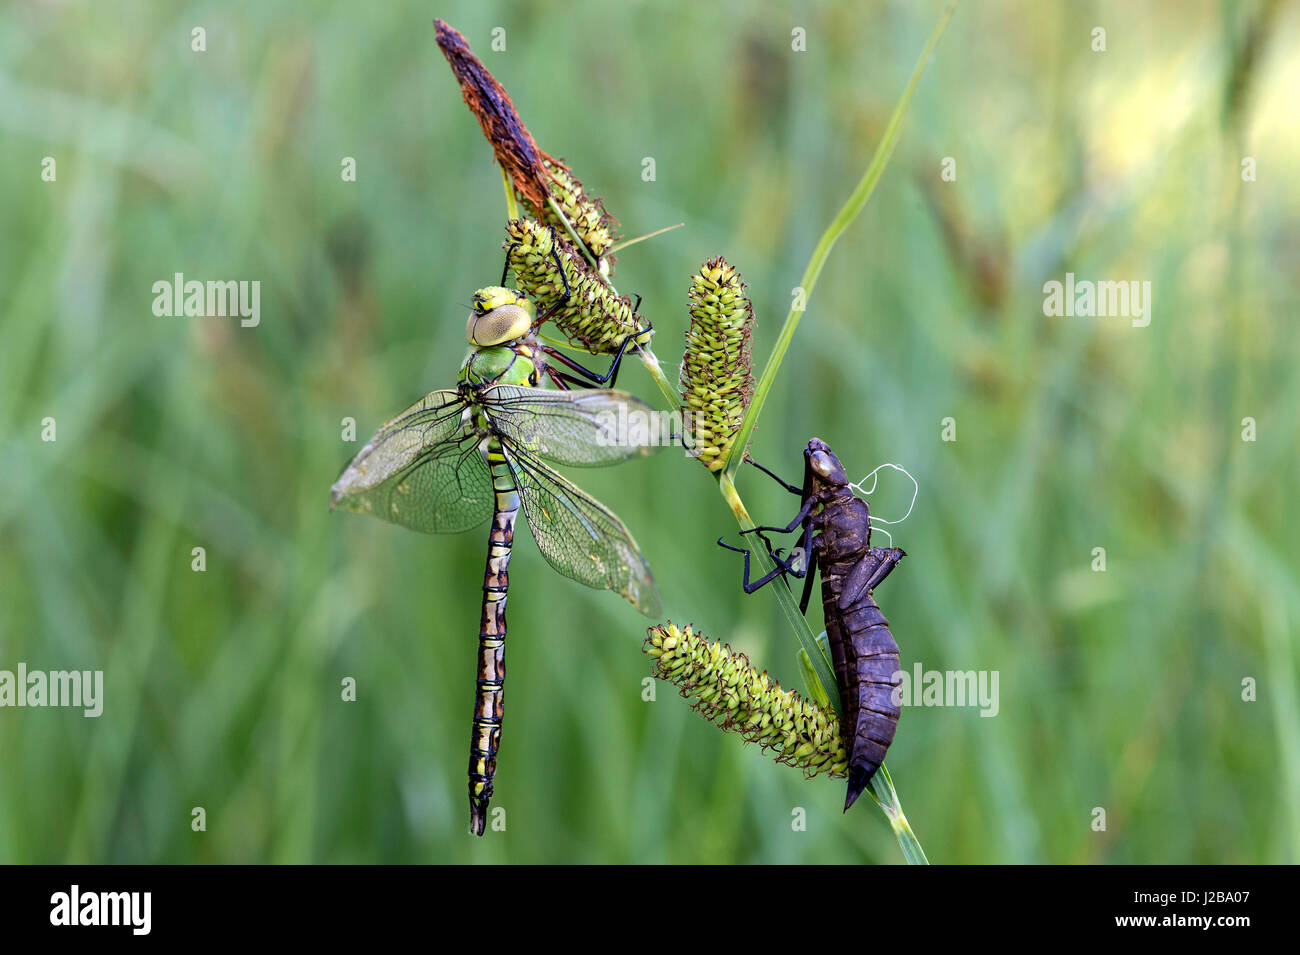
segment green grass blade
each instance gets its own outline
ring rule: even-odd
[[[827,258],[834,244],[866,205],[885,169],[899,138],[902,122],[924,70],[956,7],[958,0],[952,0],[939,19],[931,33],[891,117],[890,121],[870,163],[853,192],[820,238],[804,271],[800,286],[804,291],[802,309],[792,306],[761,376],[752,401],[733,445],[725,470],[733,480],[743,459],[744,452],[791,341]]]
[[[928,865],[929,861],[919,841],[907,820],[886,766],[882,764],[868,785],[868,792],[885,814],[908,864],[915,865]]]
[[[504,167],[499,167],[500,169],[505,192],[507,208],[507,217],[510,221],[519,217],[518,207],[512,184]]]

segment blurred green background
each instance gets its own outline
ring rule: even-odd
[[[941,5],[898,2],[808,6],[452,3],[105,4],[9,3],[0,15],[0,668],[103,668],[107,703],[99,720],[61,709],[0,709],[0,862],[900,862],[886,821],[867,799],[842,816],[843,782],[805,779],[696,717],[666,684],[643,703],[645,619],[612,594],[587,590],[552,572],[522,529],[512,570],[505,728],[494,804],[507,808],[507,831],[468,837],[465,780],[485,530],[438,539],[326,508],[329,486],[358,445],[340,440],[342,418],[356,417],[359,441],[421,393],[455,381],[469,295],[499,278],[505,211],[497,168],[434,41],[434,15],[457,27],[507,88],[541,147],[567,160],[632,234],[687,223],[620,256],[618,286],[642,294],[670,375],[681,355],[688,277],[708,255],[724,254],[745,273],[757,312],[755,359],[765,360],[814,242],[865,167]],[[793,478],[807,437],[825,438],[856,476],[891,460],[919,479],[917,510],[894,534],[910,556],[879,593],[908,667],[999,670],[1001,710],[905,709],[888,762],[910,820],[933,862],[1300,862],[1300,726],[1295,633],[1300,614],[1296,509],[1300,349],[1295,332],[1300,219],[1298,10],[1274,3],[1021,3],[963,3],[921,84],[895,156],[868,208],[833,251],[752,444],[755,456]],[[657,572],[668,617],[727,640],[796,688],[795,643],[770,595],[743,596],[737,562],[713,544],[736,527],[704,468],[668,452],[652,460],[575,476],[626,519]],[[1042,284],[1069,271],[1082,279],[1151,280],[1153,321],[1044,317]],[[153,282],[187,278],[261,280],[261,323],[153,316]],[[792,499],[747,473],[740,489],[760,520],[788,520]],[[872,508],[898,515],[911,488],[886,474]],[[630,364],[619,383],[659,404],[648,375]],[[343,156],[357,158],[357,182],[340,180]],[[207,809],[207,832],[190,831],[193,806]],[[357,679],[357,702],[339,700],[343,678]],[[193,547],[207,548],[207,572],[191,571]],[[1256,157],[1257,182],[1241,181],[1244,156]],[[791,51],[792,28],[807,30],[807,52]],[[40,180],[44,156],[57,159],[57,181]],[[956,182],[939,180],[943,157],[956,159]],[[1106,548],[1107,572],[1092,572],[1093,547]],[[57,419],[57,441],[40,440],[44,417]],[[791,831],[793,808],[807,809],[807,831]],[[206,53],[190,50],[195,26],[206,28]]]

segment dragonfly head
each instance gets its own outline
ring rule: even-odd
[[[805,450],[806,465],[820,484],[832,486],[846,486],[848,482],[847,474],[838,458],[824,442],[814,437],[808,443]]]
[[[467,342],[479,348],[504,344],[525,337],[530,330],[535,318],[535,307],[526,297],[516,290],[498,286],[482,288],[474,294],[472,307],[466,327]]]

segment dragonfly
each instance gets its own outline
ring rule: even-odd
[[[872,593],[906,555],[902,548],[871,547],[871,518],[868,503],[855,495],[845,469],[826,443],[813,437],[804,448],[804,482],[796,487],[752,459],[747,460],[802,500],[799,510],[786,527],[760,526],[741,533],[756,533],[763,541],[776,567],[758,580],[750,581],[750,551],[718,540],[719,546],[744,554],[743,588],[748,595],[774,580],[787,575],[805,580],[799,609],[806,614],[815,577],[810,570],[814,560],[821,577],[825,626],[842,709],[841,727],[849,762],[845,812],[852,806],[882,763],[895,735],[900,709],[894,691],[900,684],[899,648]],[[787,558],[768,541],[766,533],[789,533],[801,529],[801,559]]]
[[[598,385],[613,384],[628,343],[648,333],[648,325],[623,341],[608,371],[599,375],[540,341],[537,328],[567,300],[569,288],[539,317],[532,302],[519,291],[507,287],[503,284],[479,289],[474,295],[465,333],[470,347],[454,388],[433,391],[383,425],[345,468],[331,491],[331,507],[371,515],[423,533],[458,533],[490,522],[478,646],[477,681],[470,741],[469,794],[471,832],[484,835],[496,768],[502,726],[508,574],[517,514],[521,508],[540,552],[556,571],[587,586],[616,592],[647,616],[661,615],[661,600],[647,561],[626,526],[612,511],[557,472],[553,466],[604,466],[651,453],[660,446],[651,429],[632,441],[616,425],[653,411],[631,394]],[[560,371],[548,360],[553,358],[568,370]],[[538,387],[549,379],[556,389]]]

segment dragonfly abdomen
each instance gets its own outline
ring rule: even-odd
[[[488,440],[486,455],[491,474],[495,500],[484,579],[475,705],[471,736],[469,768],[469,793],[472,832],[481,836],[485,828],[488,804],[492,795],[503,713],[504,655],[508,569],[512,549],[515,521],[519,507],[519,495],[499,444],[494,440]]]
[[[823,602],[828,641],[843,706],[842,730],[849,757],[849,777],[845,809],[850,807],[884,761],[888,747],[893,742],[900,711],[893,692],[899,681],[900,664],[899,649],[889,629],[888,622],[868,589],[859,591],[845,607],[840,604],[850,576],[840,571],[862,562],[877,560],[876,549],[864,550],[836,566],[823,568]]]

